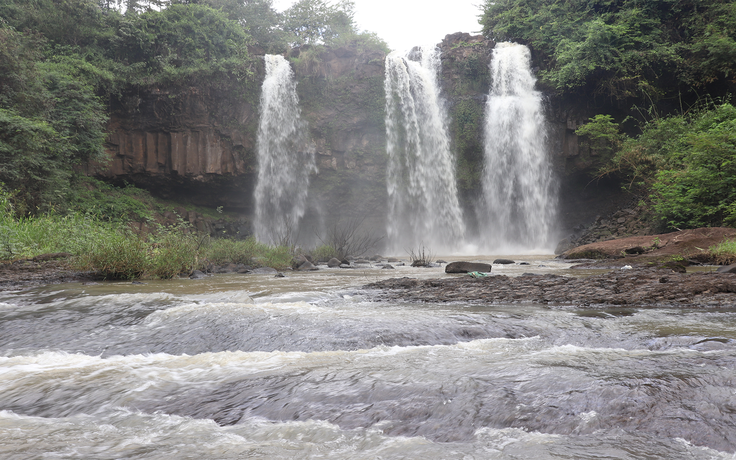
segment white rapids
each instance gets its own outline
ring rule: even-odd
[[[634,306],[599,310],[529,304],[414,303],[372,300],[374,293],[361,287],[367,283],[392,277],[450,277],[439,268],[420,269],[398,264],[394,271],[368,266],[348,270],[323,268],[315,273],[287,272],[287,276],[230,274],[191,280],[56,285],[0,294],[0,458],[14,460],[45,458],[123,459],[295,459],[504,459],[523,458],[556,459],[734,459],[736,427],[733,368],[736,364],[736,311],[638,308]],[[569,264],[535,256],[524,256],[525,265],[494,266],[497,275],[569,273]]]

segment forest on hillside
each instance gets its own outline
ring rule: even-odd
[[[259,87],[254,77],[255,53],[283,53],[289,48],[303,45],[336,46],[348,44],[386,49],[386,45],[373,34],[359,32],[354,24],[352,3],[344,0],[333,4],[319,0],[301,0],[282,13],[274,10],[271,0],[219,0],[119,3],[90,0],[3,0],[0,4],[0,184],[10,195],[16,215],[69,210],[74,207],[77,176],[75,167],[91,160],[104,161],[105,127],[111,107],[125,104],[124,95],[159,86],[215,89],[236,98],[250,88]]]

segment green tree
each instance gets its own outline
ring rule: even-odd
[[[699,116],[691,123],[689,129],[683,136],[678,149],[671,152],[671,164],[657,173],[653,188],[654,209],[668,227],[679,228],[709,226],[736,225],[736,108],[728,103]]]
[[[284,12],[283,23],[283,28],[288,34],[287,39],[291,45],[296,46],[308,44],[312,45],[319,44],[329,44],[343,34],[355,34],[355,29],[353,20],[354,14],[354,3],[349,0],[341,0],[335,4],[331,5],[322,0],[300,0]]]

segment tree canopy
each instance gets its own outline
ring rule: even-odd
[[[496,40],[518,41],[530,45],[541,68],[540,76],[543,82],[563,92],[585,89],[620,100],[636,97],[654,101],[678,91],[701,88],[717,82],[732,84],[736,75],[736,3],[729,0],[595,0],[580,1],[560,0],[486,0],[481,21],[484,34]]]

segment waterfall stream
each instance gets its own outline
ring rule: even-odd
[[[395,52],[387,56],[385,75],[387,150],[388,155],[387,182],[389,200],[388,221],[388,247],[398,252],[411,248],[426,246],[436,251],[453,251],[463,239],[465,231],[462,212],[458,200],[454,161],[451,153],[446,111],[441,98],[437,79],[440,66],[440,55],[437,49],[416,50],[406,56]]]
[[[512,43],[498,43],[494,49],[491,64],[492,84],[486,107],[485,144],[485,165],[482,179],[483,195],[478,207],[478,220],[481,224],[481,244],[490,249],[506,251],[538,249],[549,249],[551,233],[556,212],[556,192],[547,151],[547,136],[542,106],[542,94],[534,89],[536,80],[530,69],[530,51],[526,46]]]
[[[310,147],[306,124],[301,120],[299,104],[293,72],[288,61],[284,57],[277,55],[265,55],[266,77],[263,83],[260,101],[260,121],[257,139],[257,151],[259,171],[255,193],[255,234],[258,241],[274,244],[293,244],[298,235],[299,222],[305,213],[309,182],[309,174],[315,170],[314,150]]]

